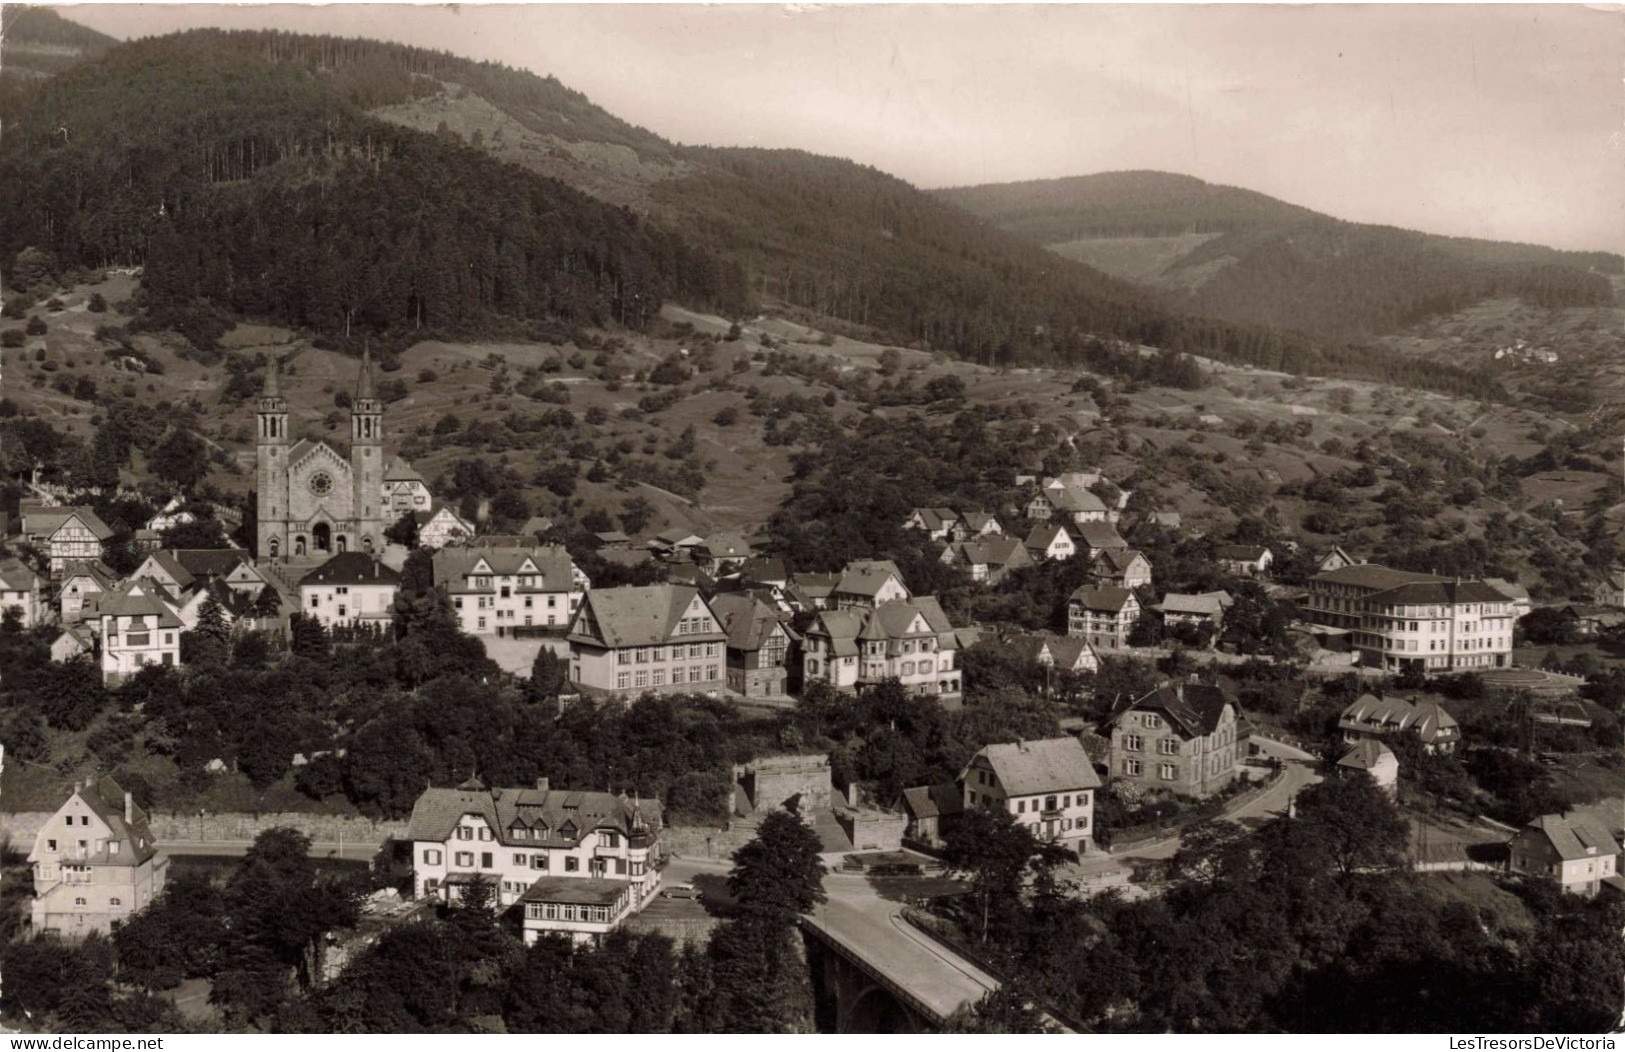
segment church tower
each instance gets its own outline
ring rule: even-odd
[[[285,524],[288,517],[287,460],[289,444],[287,403],[280,393],[279,364],[274,358],[265,376],[264,387],[257,403],[256,459],[257,463],[256,554],[259,558],[285,558],[288,553],[282,550],[287,541]]]
[[[382,416],[383,404],[377,395],[370,357],[370,348],[364,348],[357,388],[352,404],[351,458],[355,491],[353,511],[360,550],[379,553],[384,546],[383,530],[390,524],[385,521],[383,482],[384,469]]]

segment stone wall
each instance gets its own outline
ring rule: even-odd
[[[831,807],[832,786],[830,765],[827,754],[801,754],[763,757],[735,768],[735,780],[745,788],[755,812],[764,812],[780,806],[800,795],[802,810]]]
[[[342,838],[345,842],[381,844],[387,838],[405,836],[407,821],[375,821],[360,817],[301,813],[229,813],[211,814],[157,813],[150,816],[150,826],[154,838],[160,846],[167,842],[205,843],[210,841],[229,842],[252,842],[261,832],[278,827],[291,827],[303,832],[315,842],[336,843]],[[54,812],[0,812],[0,840],[9,838],[14,849],[28,850],[41,828]]]

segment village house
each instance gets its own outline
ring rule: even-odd
[[[1086,638],[1079,636],[1057,636],[1046,633],[1012,635],[1005,641],[1021,656],[1054,671],[1075,673],[1094,672],[1099,670],[1099,658]]]
[[[61,619],[65,623],[71,623],[89,616],[97,598],[113,588],[119,581],[118,574],[99,559],[70,562],[61,575],[57,595]]]
[[[1237,764],[1242,751],[1238,743],[1236,707],[1219,687],[1183,681],[1156,688],[1110,719],[1110,770],[1113,778],[1131,779],[1147,789],[1165,789],[1184,796],[1206,798],[1227,787],[1237,776]]]
[[[1091,522],[1107,522],[1111,520],[1110,510],[1100,498],[1088,489],[1069,485],[1050,478],[1028,502],[1025,509],[1028,518],[1042,521],[1055,520],[1074,525],[1081,525]]]
[[[581,687],[622,696],[647,692],[714,691],[724,686],[723,665],[727,635],[697,587],[669,584],[590,590],[585,596],[569,629],[571,680]]]
[[[270,581],[244,552],[238,549],[166,549],[150,553],[130,576],[149,579],[161,585],[173,596],[183,596],[215,580],[250,600],[257,598]]]
[[[1412,668],[1430,671],[1478,669],[1511,665],[1513,601],[1483,581],[1465,581],[1386,568],[1375,564],[1360,564],[1316,575],[1308,581],[1302,607],[1305,620],[1347,633],[1350,645],[1359,651],[1363,664],[1396,671]]]
[[[82,656],[94,657],[99,635],[99,622],[82,621],[66,626],[56,637],[50,645],[50,660],[56,663],[64,663]]]
[[[967,810],[973,807],[1005,811],[1040,840],[1056,842],[1082,856],[1092,843],[1094,796],[1102,783],[1078,738],[1068,737],[988,745],[979,750],[964,767],[958,781],[964,793],[963,806]]]
[[[963,541],[1002,535],[1005,531],[996,517],[989,513],[973,511],[962,513],[950,527],[949,539],[953,541]]]
[[[1146,521],[1150,524],[1161,529],[1180,530],[1182,526],[1182,514],[1176,511],[1153,511],[1146,516]]]
[[[958,513],[952,509],[943,507],[935,508],[915,508],[904,522],[902,528],[924,531],[931,540],[947,540],[951,530],[958,519]]]
[[[22,628],[34,627],[42,622],[43,607],[42,598],[42,579],[21,561],[13,558],[0,559],[0,618],[11,611],[16,611]]]
[[[1233,544],[1221,544],[1215,548],[1215,558],[1226,571],[1239,576],[1259,576],[1267,573],[1274,560],[1273,554],[1268,548],[1260,546]]]
[[[565,631],[591,585],[590,580],[574,563],[563,546],[481,547],[449,548],[434,553],[432,560],[434,582],[448,593],[461,630],[472,635],[520,636],[536,634],[550,627],[555,632]]]
[[[1615,568],[1609,570],[1595,588],[1593,598],[1599,604],[1618,608],[1625,607],[1625,569]]]
[[[174,609],[165,602],[157,585],[132,579],[121,582],[99,598],[91,615],[97,622],[104,684],[115,685],[147,665],[177,666],[181,664],[179,637],[184,627]]]
[[[76,783],[70,796],[39,829],[27,861],[33,866],[34,894],[29,913],[34,932],[77,938],[94,932],[107,935],[154,899],[164,888],[168,860],[158,856],[146,813],[112,777]]]
[[[1568,814],[1546,814],[1533,819],[1510,842],[1509,868],[1513,872],[1547,879],[1557,884],[1563,891],[1584,896],[1593,896],[1606,885],[1625,892],[1625,880],[1619,873],[1621,846],[1603,824],[1591,815],[1576,812]]]
[[[1490,577],[1484,579],[1484,583],[1490,586],[1511,602],[1514,621],[1530,613],[1533,607],[1528,588],[1503,578]]]
[[[1438,703],[1430,701],[1417,703],[1400,698],[1384,697],[1368,693],[1362,695],[1347,707],[1339,718],[1338,727],[1344,742],[1353,745],[1363,740],[1384,738],[1403,733],[1415,734],[1426,752],[1453,753],[1462,741],[1461,730],[1456,720]]]
[[[336,555],[305,575],[299,583],[299,612],[320,621],[327,628],[368,624],[386,628],[393,616],[393,607],[400,580],[399,574],[366,552],[352,551]]]
[[[522,931],[527,946],[544,933],[564,934],[577,943],[597,942],[648,904],[660,890],[662,808],[658,801],[596,791],[552,790],[544,777],[532,788],[487,788],[474,778],[453,789],[427,788],[415,802],[405,838],[412,843],[414,897],[456,903],[474,881],[488,882],[499,909],[523,904]]]
[[[959,784],[950,782],[930,786],[912,787],[905,789],[899,806],[906,818],[905,837],[931,848],[941,847],[948,827],[964,810],[964,800]]]
[[[435,550],[470,541],[477,533],[476,527],[461,516],[449,505],[436,502],[429,507],[412,511],[417,537],[418,546]]]
[[[1063,561],[1071,558],[1077,551],[1076,544],[1067,529],[1062,524],[1045,522],[1035,525],[1028,534],[1024,543],[1033,561],[1048,560]]]
[[[1115,587],[1133,590],[1142,587],[1149,587],[1152,583],[1152,566],[1143,552],[1131,549],[1109,549],[1100,552],[1091,562],[1090,571],[1091,580],[1099,587]]]
[[[989,585],[998,585],[1013,570],[1032,565],[1032,560],[1024,545],[1016,539],[1000,535],[990,535],[974,539],[953,541],[944,551],[940,559],[944,564],[967,571],[973,581]]]
[[[695,565],[714,578],[734,572],[753,554],[751,546],[738,534],[721,534],[705,540],[693,548],[692,557]]]
[[[1339,775],[1347,775],[1358,772],[1370,777],[1378,787],[1391,796],[1397,795],[1399,766],[1397,756],[1384,744],[1375,738],[1366,738],[1359,741],[1339,759],[1336,766]]]
[[[1334,546],[1317,560],[1317,573],[1323,573],[1344,568],[1348,566],[1359,565],[1362,561],[1355,559],[1340,546]]]
[[[1234,601],[1228,592],[1221,590],[1213,592],[1192,594],[1168,593],[1156,608],[1162,615],[1166,628],[1186,624],[1213,631],[1216,636],[1222,628],[1225,613]]]
[[[97,560],[102,559],[104,543],[113,537],[113,531],[88,507],[66,506],[47,507],[35,502],[26,501],[21,503],[20,515],[23,540],[47,554],[51,576],[58,579],[70,561]]]
[[[1093,587],[1085,586],[1076,590],[1068,600],[1068,635],[1087,639],[1095,648],[1121,649],[1128,646],[1127,639],[1141,613],[1140,603],[1132,591],[1118,587]]]
[[[1087,522],[1072,528],[1076,538],[1077,549],[1085,558],[1091,562],[1104,552],[1114,550],[1128,550],[1129,545],[1112,524],[1105,522]]]
[[[702,538],[688,530],[680,528],[672,528],[657,534],[647,542],[650,551],[665,560],[683,560],[689,558],[695,548],[704,543]]]
[[[728,689],[748,698],[781,697],[788,693],[787,666],[790,647],[798,638],[779,618],[775,608],[745,593],[724,593],[715,596],[709,604],[727,638],[725,670]]]
[[[784,561],[778,558],[764,557],[751,557],[739,565],[738,574],[740,581],[748,585],[766,587],[782,592],[790,580]]]
[[[803,642],[804,683],[820,679],[842,690],[856,690],[894,677],[910,693],[952,697],[961,694],[961,673],[957,663],[958,637],[934,596],[885,601],[872,608],[852,608],[822,611],[807,630]]]
[[[896,564],[890,560],[858,560],[847,564],[831,589],[827,605],[840,609],[859,607],[875,607],[883,603],[908,599],[911,595]]]
[[[784,590],[786,597],[794,609],[803,612],[813,612],[818,610],[834,608],[832,597],[835,588],[840,579],[840,574],[802,573],[793,573]]]
[[[404,513],[427,510],[433,502],[425,477],[403,459],[398,456],[393,458],[383,473],[381,498],[386,509],[396,520]]]

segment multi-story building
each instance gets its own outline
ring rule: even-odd
[[[1058,842],[1082,855],[1092,841],[1094,796],[1102,782],[1077,737],[1069,737],[988,745],[976,753],[962,770],[959,780],[965,809],[978,807],[1009,812],[1018,824],[1027,827],[1040,839]]]
[[[305,575],[300,582],[299,610],[306,616],[315,618],[328,628],[366,624],[385,626],[391,621],[400,579],[399,574],[368,553],[353,551],[336,555]]]
[[[1105,552],[1126,550],[1130,547],[1112,523],[1103,521],[1090,521],[1071,527],[1076,536],[1077,551],[1081,552],[1086,559],[1092,562]]]
[[[787,665],[790,645],[797,639],[787,624],[781,622],[773,607],[751,595],[740,593],[724,593],[713,597],[710,605],[727,637],[725,670],[728,689],[746,697],[784,696],[787,692]]]
[[[1394,753],[1378,739],[1363,739],[1356,744],[1338,760],[1336,767],[1339,776],[1349,776],[1357,773],[1369,777],[1377,786],[1390,796],[1398,795],[1398,760]]]
[[[1095,647],[1123,648],[1128,645],[1128,637],[1141,613],[1141,606],[1133,592],[1124,587],[1080,587],[1068,600],[1068,635],[1085,638]]]
[[[1159,788],[1190,797],[1205,798],[1228,786],[1236,777],[1240,749],[1237,742],[1237,708],[1217,686],[1189,682],[1165,684],[1147,694],[1111,719],[1110,766],[1112,777],[1133,780],[1148,789]]]
[[[145,813],[111,776],[75,784],[73,793],[40,828],[28,858],[33,867],[34,897],[30,912],[34,932],[54,932],[68,937],[98,933],[107,934],[162,892],[168,859],[158,857]]]
[[[1274,560],[1273,554],[1267,547],[1236,544],[1221,544],[1215,550],[1215,557],[1228,572],[1241,576],[1257,576],[1267,573]]]
[[[20,627],[33,627],[41,622],[42,602],[41,595],[42,579],[18,559],[0,559],[0,619],[9,611],[16,610],[20,621]]]
[[[1510,842],[1510,868],[1512,872],[1545,878],[1555,882],[1563,891],[1586,896],[1594,895],[1606,884],[1625,892],[1625,880],[1619,875],[1620,845],[1613,835],[1593,816],[1574,813],[1541,815],[1526,825]]]
[[[238,549],[165,549],[150,553],[130,576],[154,580],[173,595],[188,593],[215,580],[250,601],[257,599],[270,580],[256,568],[246,552]]]
[[[940,558],[944,564],[967,571],[973,581],[990,585],[1000,584],[1013,570],[1033,565],[1033,560],[1024,544],[1018,539],[1001,535],[989,535],[966,540],[957,540],[950,543]]]
[[[1069,484],[1059,479],[1048,479],[1025,507],[1027,518],[1045,521],[1058,519],[1076,526],[1089,522],[1115,521],[1106,505],[1097,495],[1082,486]]]
[[[449,505],[436,503],[425,509],[416,509],[411,512],[417,531],[418,546],[433,549],[440,549],[452,545],[466,542],[476,535],[476,527],[462,517]]]
[[[561,546],[492,547],[482,546],[439,550],[433,556],[434,580],[449,593],[461,629],[469,634],[507,636],[539,633],[549,628],[558,633],[567,629],[592,583]]]
[[[20,514],[23,539],[48,554],[51,577],[58,578],[69,563],[81,560],[97,560],[102,557],[104,543],[113,537],[113,531],[89,507],[67,506],[46,507],[32,502],[26,502]]]
[[[1165,626],[1191,625],[1200,628],[1210,629],[1216,632],[1221,629],[1225,613],[1234,601],[1227,591],[1221,591],[1193,594],[1168,593],[1155,608],[1162,613]]]
[[[931,540],[947,540],[960,515],[953,509],[944,507],[914,508],[909,517],[901,528],[923,530]]]
[[[1394,671],[1412,668],[1431,672],[1509,667],[1513,640],[1514,601],[1485,581],[1465,581],[1386,568],[1373,564],[1358,564],[1318,574],[1307,583],[1303,609],[1305,618],[1320,625],[1347,630],[1351,645],[1360,652],[1362,663]]]
[[[1415,734],[1426,752],[1453,753],[1462,741],[1462,733],[1456,720],[1436,701],[1414,702],[1399,698],[1384,697],[1367,693],[1361,696],[1349,705],[1340,716],[1338,726],[1344,743],[1353,744],[1366,740],[1378,740],[1403,733]]]
[[[407,512],[419,512],[429,509],[433,501],[424,476],[399,456],[393,458],[383,474],[381,500],[388,513],[396,518]]]
[[[566,636],[570,646],[571,680],[583,688],[620,695],[654,692],[710,691],[723,688],[724,649],[728,638],[718,619],[697,588],[683,585],[658,585],[588,590]]]
[[[100,641],[101,665],[104,683],[114,685],[148,665],[177,666],[181,663],[179,638],[184,627],[176,612],[164,599],[157,585],[145,581],[125,580],[100,597],[90,615],[96,619]]]
[[[949,539],[953,541],[966,541],[981,537],[1003,535],[1005,531],[996,516],[990,513],[975,511],[963,512],[950,527]]]
[[[1037,561],[1045,559],[1059,561],[1070,559],[1077,551],[1076,543],[1063,524],[1046,522],[1035,525],[1027,535],[1024,544],[1033,560]]]
[[[406,835],[413,845],[414,896],[449,902],[459,901],[465,887],[477,880],[489,881],[499,908],[523,905],[523,938],[528,945],[543,933],[564,933],[577,942],[597,941],[643,907],[659,892],[662,815],[660,802],[604,792],[552,790],[547,779],[539,779],[535,788],[487,788],[474,779],[453,789],[427,788],[416,801]]]
[[[957,661],[959,637],[934,596],[886,601],[875,607],[820,611],[803,638],[803,681],[823,680],[842,690],[852,690],[896,678],[909,692],[952,697],[961,693],[961,673]]]

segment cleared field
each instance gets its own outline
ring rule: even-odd
[[[1168,237],[1083,238],[1045,245],[1047,249],[1066,258],[1087,264],[1112,275],[1132,281],[1156,284],[1168,281],[1166,269],[1219,234],[1191,234]]]

